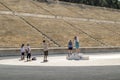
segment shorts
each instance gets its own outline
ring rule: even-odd
[[[67,49],[71,50],[74,48],[70,47]]]
[[[21,55],[24,56],[25,54],[26,53],[22,52]]]
[[[31,59],[29,58],[31,58],[31,53],[27,53],[27,58]]]
[[[80,47],[79,42],[76,42],[75,44],[75,48],[78,49]]]
[[[48,56],[48,51],[44,51],[44,55],[47,56]]]
[[[74,47],[77,49],[79,49],[79,46]]]

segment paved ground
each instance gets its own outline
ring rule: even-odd
[[[99,66],[93,67],[67,67],[69,66],[63,67],[45,67],[41,66],[37,67],[33,66],[35,67],[16,66],[6,66],[0,65],[0,80],[120,80],[120,66],[107,66],[97,67]]]
[[[68,60],[66,59],[66,55],[62,54],[64,55],[49,55],[48,60],[50,60],[46,63],[43,63],[43,56],[40,55],[35,57],[37,57],[37,60],[36,61],[26,62],[26,60],[22,61],[19,61],[20,57],[19,56],[9,57],[1,57],[0,64],[7,65],[27,66],[107,66],[116,65],[120,65],[120,54],[119,52],[117,53],[103,53],[99,54],[101,53],[91,54],[84,54],[85,56],[89,56],[90,59],[88,60]]]
[[[49,58],[49,62],[45,63],[41,63],[43,58],[38,56],[37,57],[37,61],[27,62],[23,61],[19,61],[19,57],[1,57],[0,64],[0,80],[120,80],[120,54],[118,53],[112,53],[108,54],[86,54],[90,56],[90,60],[82,60],[76,61],[74,60],[70,61],[66,60],[66,59],[65,55],[50,55]]]

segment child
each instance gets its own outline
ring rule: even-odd
[[[21,46],[20,52],[21,50],[21,60],[24,60],[25,58],[25,48],[23,43]]]
[[[31,49],[29,44],[28,43],[26,49],[27,57],[27,61],[30,61],[31,59]]]
[[[72,53],[73,45],[71,39],[68,43],[68,48],[69,52],[68,53],[68,58]]]

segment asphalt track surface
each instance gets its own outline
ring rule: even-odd
[[[59,67],[57,66],[58,67],[52,66],[54,67],[46,66],[33,66],[35,67],[31,66],[12,66],[4,65],[0,65],[0,80],[120,80],[120,66],[95,66],[87,67],[83,66],[79,67],[70,67],[64,66],[66,67],[61,66],[63,67]]]
[[[42,59],[43,58],[37,58],[39,59],[35,62],[29,62],[27,63],[23,61],[22,62],[18,60],[20,58],[16,57],[14,60],[14,57],[9,57],[11,58],[5,57],[0,57],[0,80],[120,80],[120,54],[118,53],[112,53],[110,54],[100,54],[90,55],[89,54],[90,60],[84,61],[85,60],[75,61],[70,61],[66,60],[64,55],[60,56],[49,56],[49,59],[50,61],[46,63],[41,63]],[[101,64],[100,66],[96,64]],[[104,65],[106,64],[111,64],[109,65]],[[12,64],[16,64],[17,65],[12,65]],[[58,65],[59,66],[54,66],[54,65]],[[90,64],[89,65],[89,66],[86,65]],[[35,65],[37,66],[32,66]],[[74,66],[73,64],[74,62]],[[114,65],[115,64],[117,65]],[[45,65],[47,66],[44,66]]]

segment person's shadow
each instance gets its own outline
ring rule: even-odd
[[[47,63],[48,61],[49,60],[45,60],[40,63]]]

